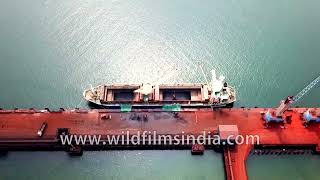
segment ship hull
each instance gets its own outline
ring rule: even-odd
[[[88,102],[89,107],[96,109],[122,109],[120,108],[124,105],[129,105],[134,109],[161,109],[165,106],[168,106],[172,104],[137,104],[133,103],[119,104],[99,104],[92,102]],[[231,103],[227,104],[219,104],[215,105],[203,104],[175,104],[182,108],[223,108],[232,108],[234,107],[234,103]]]

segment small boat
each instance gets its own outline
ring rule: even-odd
[[[108,108],[118,107],[122,105],[130,105],[130,107],[163,107],[167,105],[177,105],[188,108],[193,107],[227,107],[231,108],[236,100],[236,93],[235,88],[231,86],[225,81],[223,75],[217,78],[214,69],[212,72],[212,79],[210,83],[187,83],[165,84],[113,84],[109,85],[105,84],[100,85],[86,89],[83,93],[84,99],[95,105]]]

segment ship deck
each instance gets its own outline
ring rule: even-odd
[[[182,111],[177,114],[160,110],[138,110],[134,112],[120,112],[116,110],[107,110],[103,109],[97,110],[77,110],[69,111],[49,112],[34,110],[0,110],[0,148],[5,149],[9,144],[18,145],[24,142],[24,146],[29,146],[31,149],[46,142],[55,142],[56,136],[56,132],[58,128],[69,128],[71,134],[96,135],[109,135],[122,134],[124,131],[133,134],[144,131],[157,132],[157,134],[169,134],[173,135],[182,133],[189,134],[200,134],[204,131],[216,131],[219,125],[237,125],[241,135],[258,135],[260,138],[260,145],[269,146],[314,146],[318,151],[320,148],[320,133],[318,124],[310,126],[307,128],[302,124],[301,113],[307,110],[306,108],[293,108],[285,113],[292,115],[292,123],[283,125],[286,127],[276,126],[269,128],[265,128],[260,112],[275,109],[249,108],[234,108],[232,109],[219,109],[213,110],[209,109],[199,110],[186,110]],[[225,163],[225,167],[228,180],[247,180],[246,160],[255,145],[243,145],[237,145],[233,148],[224,148]],[[47,122],[48,125],[43,136],[39,138],[36,133],[44,122]],[[137,120],[132,117],[147,116],[148,120]],[[320,108],[311,108],[311,110],[319,114]],[[111,115],[111,120],[107,120],[102,117]]]

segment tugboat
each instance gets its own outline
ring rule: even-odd
[[[96,105],[107,108],[111,108],[118,107],[125,104],[134,107],[162,107],[166,105],[177,105],[188,108],[195,107],[211,107],[215,108],[226,107],[231,108],[236,100],[236,93],[235,88],[226,83],[224,75],[217,78],[216,73],[213,69],[212,72],[212,78],[210,83],[187,83],[165,84],[112,84],[110,85],[104,84],[87,89],[82,93],[85,100]]]

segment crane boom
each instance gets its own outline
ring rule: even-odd
[[[312,90],[320,81],[320,76],[319,76],[315,79],[307,86],[302,90],[295,96],[294,97],[293,99],[294,103],[298,102],[301,98]]]
[[[282,115],[289,107],[297,102],[313,89],[320,81],[320,76],[319,76],[315,79],[302,90],[295,96],[294,97],[290,96],[285,100],[282,100],[279,107],[277,108],[276,112],[276,116],[278,117],[282,116]]]

